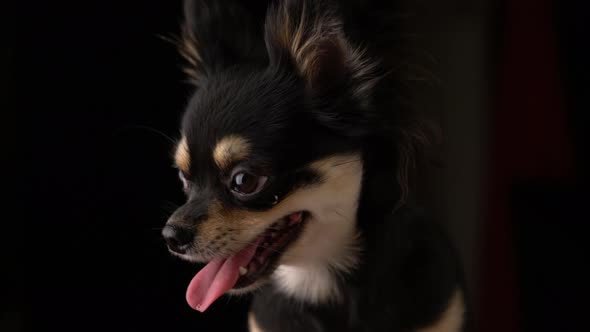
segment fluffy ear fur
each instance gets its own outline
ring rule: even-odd
[[[309,87],[316,91],[322,91],[340,88],[349,88],[353,96],[357,99],[365,102],[369,99],[371,91],[377,81],[376,72],[376,63],[367,59],[361,49],[353,47],[346,38],[342,29],[342,24],[334,8],[321,1],[298,0],[284,0],[272,7],[267,14],[265,26],[265,40],[270,59],[271,66],[280,66],[288,62],[296,68],[297,72],[306,82]]]
[[[266,58],[260,35],[253,24],[252,13],[245,8],[230,0],[184,0],[184,23],[181,29],[181,36],[178,44],[180,53],[188,63],[184,69],[193,83],[200,85],[213,72],[241,63],[259,62]]]

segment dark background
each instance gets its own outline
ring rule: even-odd
[[[129,331],[244,330],[247,299],[221,299],[203,315],[192,310],[185,304],[184,291],[197,268],[168,255],[159,231],[174,206],[182,201],[181,189],[171,164],[172,138],[177,138],[179,118],[190,89],[180,71],[181,61],[174,46],[159,37],[177,34],[181,1],[22,1],[14,5],[2,3],[0,74],[6,194],[1,234],[2,270],[0,331],[92,331],[125,330]],[[445,139],[436,149],[446,167],[425,173],[424,203],[445,222],[464,259],[480,331],[579,331],[585,321],[582,303],[588,278],[581,272],[587,263],[587,193],[589,65],[588,38],[589,10],[583,1],[461,1],[407,0],[407,11],[401,17],[417,55],[414,61],[416,77],[410,79],[416,106],[441,124]]]

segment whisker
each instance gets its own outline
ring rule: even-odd
[[[129,125],[120,129],[113,134],[115,135],[119,134],[119,132],[126,130],[135,129],[139,129],[148,131],[152,133],[158,134],[159,136],[164,138],[171,143],[173,144],[171,145],[176,145],[177,141],[168,135],[161,131],[155,128],[144,125]]]
[[[161,208],[165,211],[163,212],[171,213],[178,209],[179,205],[173,202],[169,201],[163,201],[162,204]]]

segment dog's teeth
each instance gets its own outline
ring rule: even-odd
[[[240,266],[239,269],[239,274],[242,276],[246,275],[248,273],[248,269],[242,266]]]

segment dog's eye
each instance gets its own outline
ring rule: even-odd
[[[250,195],[258,193],[262,189],[268,178],[264,176],[259,176],[243,171],[238,171],[233,177],[231,183],[231,190],[239,195]]]

